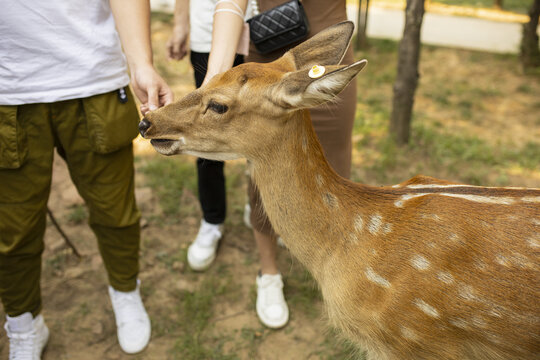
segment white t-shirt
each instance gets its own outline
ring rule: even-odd
[[[108,0],[70,0],[56,1],[0,0],[0,105],[15,105],[32,103],[51,102],[86,97],[111,91],[127,85],[129,81],[126,60],[123,54]]]
[[[190,47],[192,51],[203,53],[209,53],[211,50],[211,46],[213,22],[214,11],[218,0],[190,0]],[[252,12],[250,3],[248,2],[245,19],[247,19],[251,17]]]

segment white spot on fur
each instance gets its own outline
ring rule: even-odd
[[[502,318],[503,316],[501,310],[502,309],[491,309],[489,312],[489,314],[493,316],[498,318]]]
[[[533,219],[531,220],[533,224],[540,226],[540,219]]]
[[[466,300],[467,300],[471,301],[476,299],[476,297],[474,293],[474,288],[471,286],[467,284],[460,284],[458,288],[458,292],[459,296]]]
[[[449,239],[450,241],[455,242],[459,241],[459,236],[457,234],[453,233],[449,235]]]
[[[392,224],[390,223],[386,223],[383,227],[383,231],[382,229],[383,234],[388,234],[392,232]]]
[[[376,256],[378,254],[376,250],[372,248],[372,250],[371,248],[369,252],[372,256]]]
[[[454,282],[454,279],[452,275],[448,272],[440,272],[437,274],[437,278],[441,281],[446,284],[450,284]]]
[[[315,176],[315,180],[318,187],[322,187],[324,184],[324,179],[321,174],[316,174]]]
[[[403,185],[397,184],[395,185],[393,185],[392,188],[399,188]]]
[[[495,257],[495,261],[499,264],[506,267],[510,267],[511,265],[511,263],[507,257],[501,254],[497,254]]]
[[[416,189],[423,189],[442,188],[461,187],[474,187],[474,186],[459,184],[414,184],[412,185],[408,185],[407,188]]]
[[[418,340],[418,337],[416,333],[412,330],[404,326],[400,326],[400,331],[403,337],[406,339],[415,341]]]
[[[449,322],[450,324],[461,329],[467,329],[468,327],[467,321],[461,318],[453,318],[449,320]]]
[[[462,187],[475,188],[498,189],[521,190],[528,190],[528,188],[524,187],[493,187],[477,186],[462,184],[416,184],[412,185],[408,185],[407,188],[415,189],[434,188],[449,188]]]
[[[368,280],[381,286],[387,288],[389,288],[391,285],[388,280],[385,279],[381,276],[374,272],[372,268],[368,267],[365,271],[366,276]]]
[[[424,219],[432,220],[436,221],[440,221],[441,220],[439,216],[435,214],[422,214],[421,218],[422,217]]]
[[[515,252],[514,251],[510,257],[509,257],[511,262],[516,266],[522,268],[529,268],[533,269],[535,268],[535,264],[531,261],[525,255]]]
[[[487,326],[487,324],[485,320],[480,317],[476,316],[473,316],[471,320],[472,325],[473,325],[480,328],[486,328]]]
[[[182,145],[186,145],[186,141],[184,137],[180,137],[179,140],[179,141]]]
[[[354,220],[354,229],[358,232],[362,232],[364,226],[364,222],[361,216],[362,215],[357,215]]]
[[[443,196],[452,197],[458,198],[470,201],[481,203],[497,204],[504,205],[511,205],[515,203],[515,199],[511,197],[484,196],[465,194],[440,193],[439,193],[439,195]]]
[[[404,202],[409,200],[415,198],[427,195],[429,195],[429,193],[419,193],[417,194],[410,194],[402,195],[398,200],[394,202],[394,205],[397,207],[402,207],[404,206]]]
[[[540,243],[537,239],[530,237],[532,238],[527,239],[527,242],[530,247],[534,248],[538,248],[540,247]]]
[[[522,197],[521,199],[523,202],[534,203],[540,203],[540,197]]]
[[[371,216],[370,222],[368,225],[368,230],[371,234],[375,234],[374,235],[378,233],[382,225],[382,216],[378,214]]]
[[[410,261],[412,266],[417,269],[423,271],[428,269],[430,265],[430,262],[424,257],[420,255],[417,254],[412,257]]]
[[[328,193],[323,194],[323,200],[328,207],[335,208],[339,205],[337,197],[334,194],[330,193],[326,192]]]
[[[432,317],[437,318],[439,317],[439,314],[437,310],[432,306],[428,304],[424,301],[422,299],[416,298],[413,302],[416,307],[417,307],[423,312],[428,315]]]

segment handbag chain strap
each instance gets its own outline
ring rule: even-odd
[[[258,1],[256,0],[251,0],[251,4],[253,13],[253,16],[258,15],[260,13],[258,5]]]
[[[253,16],[260,14],[259,6],[258,4],[258,0],[251,0],[251,4],[253,13]],[[303,2],[301,1],[303,0],[298,0],[299,3]]]

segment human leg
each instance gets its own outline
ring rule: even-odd
[[[126,353],[135,353],[144,349],[150,339],[150,321],[140,298],[137,278],[139,269],[138,263],[140,235],[139,220],[140,216],[136,204],[134,190],[134,173],[132,145],[129,136],[125,140],[126,144],[116,144],[118,148],[105,152],[97,147],[97,141],[88,130],[102,125],[94,123],[97,119],[91,119],[87,107],[86,99],[68,101],[56,104],[54,121],[59,141],[59,151],[65,159],[73,181],[89,209],[89,223],[96,236],[110,284],[109,291],[117,324],[119,344]],[[99,95],[98,104],[103,105],[103,110],[98,114],[100,122],[119,121],[129,125],[131,116],[135,117],[134,126],[138,117],[132,94],[128,94],[132,103],[122,104],[118,101],[116,92]],[[107,133],[99,140],[101,145],[108,145]]]
[[[287,324],[289,317],[289,310],[283,292],[283,281],[277,265],[277,236],[264,210],[259,193],[255,185],[250,180],[248,184],[248,195],[251,208],[250,221],[252,225],[253,231],[259,254],[260,264],[260,271],[256,278],[257,290],[256,312],[261,322],[268,327],[273,328],[281,328]]]
[[[0,139],[5,151],[9,151],[18,160],[10,166],[5,160],[9,154],[1,152],[0,181],[1,186],[0,197],[0,295],[7,317],[5,329],[10,342],[10,359],[21,354],[31,354],[34,358],[38,358],[47,342],[49,332],[40,313],[42,304],[40,291],[41,257],[43,250],[43,237],[46,225],[46,206],[50,188],[54,139],[48,117],[48,106],[44,104],[15,106],[0,106],[0,119],[2,124]]]
[[[197,169],[199,200],[203,214],[203,218],[197,235],[195,239],[188,249],[187,259],[191,268],[198,271],[202,271],[207,269],[211,265],[215,258],[219,242],[222,237],[223,229],[223,223],[225,219],[227,206],[224,170],[224,162],[197,158]],[[201,86],[206,74],[209,55],[208,53],[199,53],[191,51],[190,55],[190,59],[194,72],[195,82],[197,89]],[[236,56],[233,67],[243,62],[243,56]]]

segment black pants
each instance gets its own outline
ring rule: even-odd
[[[220,224],[224,222],[226,214],[226,197],[224,167],[224,162],[197,158],[197,165],[199,199],[205,221],[212,224]],[[190,59],[194,72],[195,82],[197,89],[201,86],[207,71],[207,66],[209,57],[209,53],[199,53],[191,51]],[[237,54],[233,66],[236,66],[244,62],[244,57]]]

